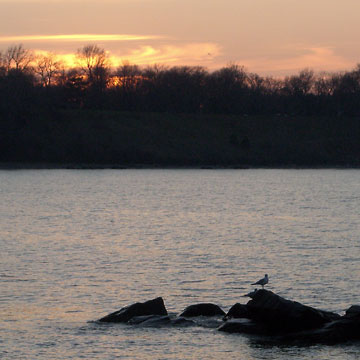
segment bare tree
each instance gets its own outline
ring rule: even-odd
[[[7,71],[13,69],[25,72],[31,69],[31,64],[34,59],[33,53],[29,50],[24,48],[22,44],[9,47],[3,56],[3,61],[5,65]]]
[[[82,48],[78,49],[77,53],[77,57],[79,61],[79,65],[86,74],[87,77],[90,84],[98,84],[98,85],[106,83],[109,71],[109,64],[108,57],[104,49],[100,48],[96,45],[87,45]]]
[[[266,90],[266,93],[271,95],[278,94],[280,93],[282,88],[284,87],[283,80],[281,79],[274,78],[270,76],[268,76],[263,79],[263,85]]]
[[[56,55],[52,53],[49,53],[45,55],[38,56],[36,63],[36,67],[35,72],[40,76],[41,82],[43,86],[47,87],[51,86],[54,79],[60,72],[61,67],[62,63],[57,59]]]
[[[3,54],[1,50],[0,53],[0,76],[4,76],[6,73],[6,63],[4,54]]]
[[[119,84],[125,91],[129,91],[135,87],[138,81],[141,74],[141,71],[138,65],[132,65],[127,61],[125,61],[122,66],[119,67],[116,72],[116,76],[117,76],[119,80]]]
[[[248,79],[248,76],[244,67],[237,64],[230,63],[228,66],[224,67],[217,71],[213,72],[212,76],[218,79],[219,82],[228,85],[232,84],[230,85],[246,86],[246,83]]]
[[[313,71],[308,69],[303,69],[305,70],[300,71],[299,75],[290,76],[285,79],[285,91],[291,95],[303,96],[309,94],[313,89],[315,77]]]
[[[335,74],[330,73],[326,72],[320,72],[316,77],[315,81],[314,82],[314,90],[316,95],[321,96],[328,96],[333,95],[336,83],[338,82],[336,79],[337,75]]]

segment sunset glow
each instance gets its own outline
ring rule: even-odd
[[[158,47],[149,45],[134,49],[129,52],[119,56],[115,55],[111,56],[111,62],[118,65],[120,63],[125,60],[135,64],[142,65],[158,63],[162,63],[172,65],[182,64],[195,65],[200,63],[206,66],[212,59],[212,58],[217,56],[222,52],[217,44],[207,43],[199,43],[197,44],[185,44],[181,46],[167,45]]]
[[[235,63],[246,66],[249,71],[265,75],[282,76],[299,71],[304,68],[311,68],[317,71],[338,71],[355,67],[360,60],[358,15],[360,11],[360,2],[356,0],[346,0],[346,4],[333,0],[302,1],[276,0],[211,0],[205,6],[201,0],[106,0],[74,1],[16,0],[0,0],[1,8],[0,19],[1,23],[0,52],[11,46],[22,43],[26,48],[41,51],[52,51],[68,58],[87,43],[96,44],[107,51],[114,65],[126,60],[141,65],[160,63],[172,65],[198,65],[213,69]]]
[[[198,44],[187,44],[175,46],[166,45],[164,46],[142,46],[120,54],[109,52],[107,52],[110,67],[116,68],[126,62],[139,65],[158,64],[163,64],[176,65],[180,63],[191,65],[195,65],[201,62],[205,67],[215,57],[219,55],[221,52],[220,48],[215,44],[207,43],[200,43]],[[76,67],[78,64],[78,60],[76,56],[76,52],[72,53],[56,53],[58,60],[62,62],[66,68]],[[35,48],[34,53],[36,56],[49,54],[50,52]]]

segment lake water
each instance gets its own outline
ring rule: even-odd
[[[241,296],[252,289],[250,283],[268,273],[270,277],[269,289],[285,297],[316,307],[341,313],[351,305],[360,303],[360,170],[40,170],[2,171],[0,177],[0,358],[9,359],[285,359],[357,359],[360,353],[360,344],[300,347],[265,345],[248,336],[218,332],[215,327],[194,326],[150,328],[118,324],[110,325],[99,324],[92,321],[129,304],[162,296],[169,313],[180,313],[186,306],[200,302],[215,302],[226,311],[236,302],[246,303],[247,299]]]

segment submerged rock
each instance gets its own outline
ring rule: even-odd
[[[193,321],[186,319],[182,317],[171,318],[170,316],[160,315],[149,315],[145,316],[141,316],[135,317],[129,320],[127,324],[134,325],[139,325],[145,327],[152,327],[173,326],[179,327],[188,326],[192,326],[196,324]]]
[[[123,308],[117,311],[107,315],[97,321],[104,322],[116,322],[114,323],[126,322],[135,317],[145,316],[152,315],[160,315],[167,316],[168,314],[166,309],[162,298],[160,297],[147,301],[143,303],[136,303]]]
[[[179,316],[186,317],[209,316],[223,316],[226,314],[225,313],[218,305],[210,303],[201,303],[199,304],[191,305],[186,308]]]
[[[259,335],[267,335],[268,331],[267,327],[263,324],[254,321],[249,319],[243,318],[235,318],[227,321],[218,328],[219,332],[220,331],[231,333],[239,333]]]
[[[155,323],[159,324],[166,324],[170,322],[170,317],[167,315],[145,315],[143,316],[136,316],[132,318],[128,321],[128,324],[133,325],[137,325],[141,324],[142,325],[147,324],[151,324]]]
[[[176,318],[171,320],[171,324],[177,326],[192,326],[197,324],[193,321],[180,316]]]

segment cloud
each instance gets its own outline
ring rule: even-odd
[[[122,52],[115,52],[107,51],[111,67],[117,67],[121,65],[125,62],[129,62],[138,65],[165,64],[173,66],[180,65],[192,65],[211,66],[215,58],[221,54],[221,49],[216,43],[185,43],[185,44],[171,45],[146,45],[133,48],[131,47]],[[66,67],[71,67],[76,66],[77,62],[75,53],[57,53],[57,58],[63,62]],[[45,55],[50,53],[45,50],[39,49],[35,49],[34,52],[37,55]]]
[[[125,60],[135,64],[142,65],[158,63],[173,65],[201,65],[205,66],[211,64],[216,57],[220,55],[221,49],[219,45],[215,43],[206,43],[189,43],[174,45],[150,45],[142,46],[136,49],[132,49],[126,53],[118,55],[114,54],[112,58],[113,63],[120,63]]]

